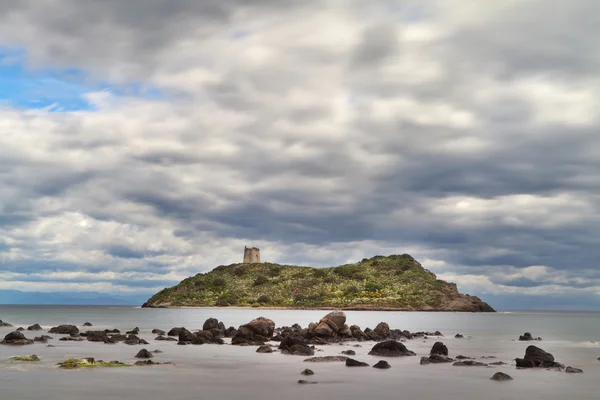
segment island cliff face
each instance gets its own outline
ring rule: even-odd
[[[232,306],[277,307],[304,309],[333,308],[351,310],[455,311],[474,312],[495,312],[493,308],[477,297],[459,293],[455,284],[440,280],[408,254],[387,256],[376,256],[357,263],[328,268],[317,268],[267,263],[257,264],[235,264],[217,267],[210,272],[185,279],[177,285],[163,290],[151,297],[142,307],[217,307]]]

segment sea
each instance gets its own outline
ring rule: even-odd
[[[182,309],[149,309],[134,307],[69,306],[0,306],[0,320],[13,324],[15,328],[0,328],[0,338],[20,326],[41,325],[45,331],[23,333],[32,338],[59,324],[73,324],[84,330],[118,329],[123,332],[139,326],[141,336],[151,344],[143,346],[109,345],[103,343],[59,341],[60,334],[48,342],[56,347],[39,344],[15,347],[0,344],[0,399],[23,400],[36,399],[53,400],[166,399],[170,400],[217,399],[359,399],[453,400],[540,399],[600,399],[600,312],[556,312],[524,311],[484,313],[346,311],[348,325],[373,328],[383,320],[392,327],[412,331],[441,331],[444,337],[406,340],[407,348],[417,353],[416,357],[386,358],[393,368],[385,370],[346,367],[343,363],[308,363],[300,356],[256,353],[256,346],[208,345],[179,346],[175,342],[155,341],[151,330],[185,326],[188,330],[200,329],[207,318],[214,317],[228,326],[236,327],[260,316],[270,318],[279,326],[290,326],[295,323],[305,326],[320,319],[328,311],[218,308]],[[89,357],[133,363],[137,352],[143,348],[163,351],[152,360],[173,363],[168,365],[66,370],[56,367],[57,363],[73,357]],[[581,375],[541,369],[517,370],[513,359],[524,356],[526,347],[532,343],[552,354],[558,362],[585,370]],[[483,367],[459,367],[448,364],[419,365],[420,356],[427,356],[435,341],[441,341],[448,347],[450,356],[464,355],[483,362],[502,361],[507,365]],[[349,342],[318,347],[317,356],[339,355],[342,350],[356,350],[356,359],[373,365],[382,358],[368,355],[374,342]],[[11,356],[37,354],[41,362],[18,362],[9,360]],[[498,382],[488,379],[496,372],[504,372],[513,377],[512,381]],[[537,342],[521,342],[516,339],[526,331],[544,340]],[[316,373],[306,378],[299,373],[307,367]],[[318,384],[298,384],[301,378]],[[84,322],[92,322],[93,328],[82,328]],[[457,333],[463,334],[463,339],[454,338]]]

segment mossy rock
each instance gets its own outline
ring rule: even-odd
[[[35,362],[40,361],[39,357],[36,355],[30,355],[26,356],[15,356],[10,358],[10,360],[15,361],[31,362]]]
[[[78,359],[72,358],[60,363],[56,364],[61,368],[67,369],[90,368],[96,368],[101,367],[105,368],[124,367],[128,367],[132,365],[127,364],[117,361],[105,362],[101,360],[96,361],[94,358],[82,358]]]

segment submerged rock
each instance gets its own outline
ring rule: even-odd
[[[156,362],[152,360],[139,360],[134,363],[135,366],[142,366],[161,365],[172,365],[172,363],[170,362]]]
[[[504,381],[513,380],[513,378],[509,375],[505,373],[502,372],[498,372],[494,374],[490,379],[496,381]]]
[[[31,362],[35,362],[40,361],[39,357],[36,355],[32,355],[28,356],[14,356],[10,358],[10,360],[17,361]]]
[[[164,330],[158,329],[153,329],[151,333],[153,334],[162,335],[166,335],[166,332]]]
[[[575,367],[568,366],[565,371],[567,373],[583,373],[583,370],[578,368],[573,368]]]
[[[297,382],[300,384],[316,384],[319,382],[314,381],[300,380]]]
[[[455,361],[451,358],[445,355],[438,354],[434,354],[428,357],[422,357],[420,361],[420,365],[436,364],[441,363],[447,363]]]
[[[391,366],[388,362],[384,360],[381,360],[374,365],[373,364],[373,368],[382,369],[387,369],[391,368]]]
[[[349,358],[345,356],[321,356],[319,357],[313,357],[305,359],[304,362],[344,362]]]
[[[273,351],[271,347],[267,345],[262,345],[264,346],[259,346],[256,351],[258,353],[273,353]]]
[[[371,350],[368,354],[371,355],[391,357],[406,356],[415,356],[415,353],[407,349],[405,345],[400,342],[393,340],[389,340],[383,342],[377,343]]]
[[[463,361],[459,361],[454,363],[453,366],[468,366],[487,367],[488,365],[489,364],[479,362],[472,360],[467,360]]]
[[[345,363],[347,367],[368,367],[369,365],[368,363],[359,361],[354,359],[348,358]]]

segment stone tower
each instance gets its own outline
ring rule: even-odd
[[[255,247],[249,248],[245,247],[244,252],[244,256],[243,263],[260,263],[260,249],[259,249]]]

